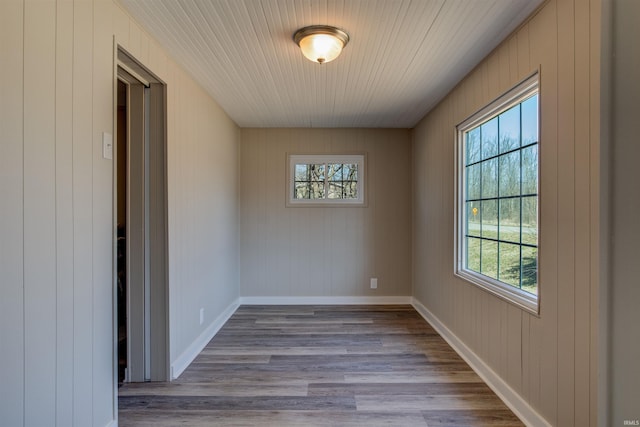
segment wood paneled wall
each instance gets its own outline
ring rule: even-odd
[[[113,32],[116,42],[167,84],[167,162],[168,228],[169,318],[170,324],[170,360],[172,364],[238,297],[238,152],[239,128],[207,93],[181,68],[158,45],[121,7],[113,4]],[[204,309],[204,321],[200,325],[200,309]]]
[[[413,131],[413,295],[437,317],[552,425],[565,426],[597,425],[597,359],[599,227],[600,17],[600,1],[550,0],[462,81]],[[454,133],[456,125],[538,69],[540,73],[541,130],[540,153],[540,252],[539,273],[541,300],[540,317],[531,315],[454,276]]]
[[[606,1],[611,15],[610,45],[602,46],[611,69],[602,71],[612,87],[603,88],[603,96],[610,105],[605,116],[610,121],[605,127],[603,146],[608,141],[610,177],[609,198],[604,206],[610,218],[609,261],[609,297],[608,330],[609,342],[607,368],[610,392],[603,396],[603,402],[607,400],[608,412],[601,425],[624,425],[626,420],[630,425],[640,420],[640,370],[637,365],[640,360],[640,298],[638,248],[640,241],[640,223],[637,216],[640,211],[640,169],[636,166],[640,155],[638,139],[640,132],[640,111],[638,107],[640,96],[640,50],[637,43],[640,38],[640,2],[629,0]]]
[[[119,43],[168,84],[168,133],[169,243],[171,351],[173,361],[237,296],[237,127],[191,78],[168,58],[161,48],[112,0],[3,0],[0,4],[0,201],[0,276],[2,295],[0,302],[0,424],[8,426],[108,426],[115,418],[113,303],[113,162],[102,158],[102,132],[113,133],[114,97],[114,35]],[[205,325],[198,325],[199,308],[205,307]]]
[[[411,237],[410,194],[410,135],[408,130],[362,129],[241,129],[241,175],[240,288],[242,296],[332,296],[409,296],[411,291],[410,265]],[[367,207],[286,207],[286,184],[287,154],[318,154],[367,153]],[[370,277],[378,277],[378,289],[370,289]]]
[[[239,129],[213,100],[181,70],[175,68],[172,83],[168,83],[169,117],[168,162],[169,230],[169,281],[170,285],[171,357],[172,364],[239,296],[238,279],[238,235],[239,231],[238,206],[238,151]],[[200,308],[204,308],[204,322],[200,324]]]

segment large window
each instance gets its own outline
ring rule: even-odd
[[[458,126],[458,142],[457,251],[456,274],[530,311],[538,312],[538,190],[539,112],[538,79],[536,74],[487,107]]]
[[[365,166],[364,155],[289,155],[288,205],[364,205],[364,170]]]

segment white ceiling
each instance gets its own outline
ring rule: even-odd
[[[483,58],[536,8],[543,0],[120,0],[122,4],[210,94],[240,127],[378,127],[411,128]],[[292,39],[293,33],[301,27],[320,24],[333,25],[346,30],[352,38],[340,57],[331,63],[319,65],[305,59]]]

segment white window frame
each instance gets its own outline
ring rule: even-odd
[[[308,207],[312,206],[329,207],[366,207],[365,187],[366,173],[366,154],[287,154],[288,171],[286,183],[287,187],[287,201],[286,205],[290,207]],[[358,164],[358,170],[357,190],[358,198],[354,199],[298,199],[294,198],[295,192],[295,165],[298,164]],[[325,186],[327,186],[327,178],[325,175]]]
[[[538,239],[540,235],[540,223],[539,219],[540,205],[540,155],[541,139],[540,124],[541,120],[540,107],[540,88],[539,73],[537,72],[497,99],[461,123],[456,128],[456,155],[455,180],[456,184],[455,207],[455,269],[453,274],[535,315],[539,315],[541,289],[540,288],[540,244],[538,240],[538,259],[537,265],[538,271],[537,296],[500,281],[465,268],[466,241],[465,236],[465,202],[466,198],[465,179],[465,133],[488,121],[533,95],[538,94],[538,194],[537,198],[538,216],[537,225]]]

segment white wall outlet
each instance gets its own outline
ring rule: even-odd
[[[200,311],[200,315],[199,313],[200,319],[200,324],[201,326],[204,322],[204,308],[201,308]]]
[[[376,278],[371,278],[370,281],[370,288],[373,289],[377,289],[378,285],[378,279]]]

